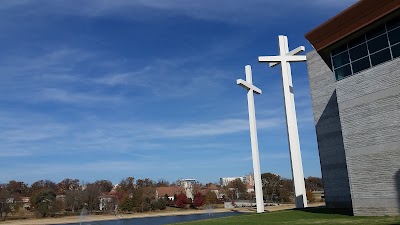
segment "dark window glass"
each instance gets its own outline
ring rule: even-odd
[[[371,54],[375,52],[385,48],[388,47],[388,41],[386,35],[382,35],[372,40],[368,41],[368,45],[369,53]]]
[[[392,47],[391,49],[392,51],[393,58],[399,57],[400,55],[400,44],[398,44],[393,46]]]
[[[367,45],[364,43],[354,48],[350,49],[349,50],[350,57],[352,61],[353,61],[368,55]]]
[[[345,45],[340,46],[337,48],[336,48],[333,50],[331,52],[332,55],[335,55],[346,50],[347,50],[347,44],[343,44]]]
[[[398,28],[389,32],[388,33],[390,44],[392,45],[400,42],[400,28]]]
[[[386,49],[371,55],[371,62],[372,66],[374,66],[378,64],[382,63],[386,61],[391,60],[391,57],[389,49]]]
[[[370,67],[369,57],[365,57],[365,58],[360,59],[354,62],[352,62],[352,67],[353,73],[356,73],[362,70],[366,69]]]
[[[347,66],[344,66],[335,70],[335,75],[337,80],[340,80],[347,76],[351,75],[351,70],[350,65],[345,65]]]
[[[348,47],[351,48],[362,43],[366,41],[365,39],[365,35],[363,35],[359,37],[350,41],[348,44]]]
[[[346,52],[348,51],[344,52],[340,54],[333,57],[333,62],[334,68],[336,68],[346,64],[350,62],[349,61],[348,52]]]
[[[397,27],[400,27],[400,17],[398,17],[388,22],[387,23],[387,29],[389,30],[393,29]]]
[[[367,32],[366,36],[368,40],[378,36],[386,32],[385,25],[384,23],[383,25],[381,25],[368,32]]]

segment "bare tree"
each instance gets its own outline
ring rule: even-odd
[[[0,187],[0,219],[5,220],[6,220],[7,215],[11,212],[15,204],[15,199],[13,198],[11,193],[5,189],[5,185],[4,187]]]
[[[94,210],[98,210],[99,206],[99,201],[100,191],[96,185],[94,184],[87,184],[85,189],[84,189],[82,193],[83,195],[83,201],[85,205],[86,205],[89,212],[91,212]]]

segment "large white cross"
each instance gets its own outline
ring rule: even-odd
[[[247,96],[248,100],[249,121],[250,125],[251,146],[252,150],[253,168],[255,185],[255,189],[257,209],[257,213],[261,213],[264,212],[264,207],[262,187],[261,178],[260,166],[258,145],[257,134],[256,121],[255,112],[254,97],[254,93],[261,94],[262,92],[260,89],[253,85],[252,80],[252,74],[250,65],[246,65],[245,68],[246,77],[246,81],[239,79],[237,80],[237,84],[240,85],[248,90]]]
[[[292,174],[294,182],[296,208],[302,208],[307,207],[307,201],[304,178],[299,139],[296,115],[292,79],[290,63],[288,62],[297,62],[306,61],[306,56],[302,55],[295,55],[305,50],[304,46],[301,46],[289,52],[288,41],[287,36],[279,35],[279,48],[280,56],[259,56],[259,62],[269,62],[270,67],[281,64],[284,97],[286,116],[287,127],[289,148],[291,160]]]

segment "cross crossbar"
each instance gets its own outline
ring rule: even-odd
[[[305,47],[304,46],[300,46],[296,48],[286,54],[286,56],[293,56],[302,52],[305,51]],[[277,65],[281,62],[272,62],[268,64],[270,65],[268,66],[272,67]]]
[[[252,84],[248,82],[241,79],[237,79],[237,84],[247,89],[248,90],[250,90],[257,94],[261,94],[262,93],[261,89],[258,88]]]
[[[295,56],[288,55],[284,55],[282,56],[259,56],[259,62],[279,62],[286,61],[284,62],[297,61],[304,61],[306,60],[306,56],[303,55],[299,56],[295,55]]]

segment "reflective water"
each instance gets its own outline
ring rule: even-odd
[[[193,221],[200,220],[217,218],[238,215],[243,213],[235,212],[225,212],[223,213],[216,213],[208,214],[210,213],[202,214],[185,215],[175,216],[166,216],[154,217],[140,218],[126,219],[122,219],[110,221],[102,221],[88,222],[76,223],[64,224],[67,225],[81,225],[79,224],[86,225],[162,225],[174,223]]]

